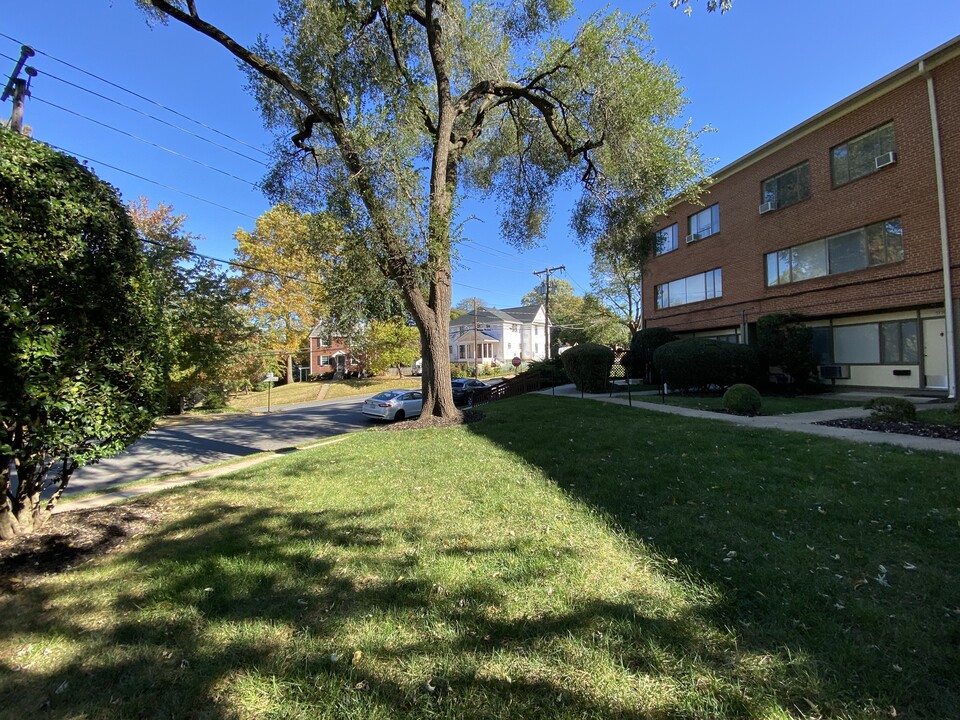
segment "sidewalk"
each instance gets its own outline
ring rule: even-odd
[[[255,456],[225,463],[214,468],[196,470],[154,481],[147,481],[74,499],[66,495],[54,506],[53,513],[78,511],[98,508],[117,503],[121,501],[193,483],[203,479],[215,478],[242,469],[275,459],[280,456],[303,450],[314,448],[343,441],[347,436],[340,436],[295,449],[261,453]]]
[[[870,411],[860,408],[839,409],[771,416],[761,416],[749,417],[660,404],[658,395],[654,390],[635,394],[632,401],[633,407],[656,412],[720,421],[747,427],[797,432],[857,442],[894,445],[914,450],[924,450],[933,452],[960,455],[960,442],[950,440],[819,425],[814,424],[823,421],[850,418],[861,418],[869,416]],[[611,397],[607,394],[582,394],[572,384],[540,391],[540,394],[553,395],[568,398],[585,399],[621,405],[629,405],[631,401],[626,398]],[[850,400],[866,400],[868,396],[861,394],[850,394]],[[923,403],[929,399],[907,397],[916,403]]]

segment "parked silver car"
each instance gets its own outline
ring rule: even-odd
[[[383,420],[400,420],[407,418],[419,416],[422,408],[422,394],[420,390],[394,389],[382,392],[363,402],[362,409],[363,414],[371,418]]]

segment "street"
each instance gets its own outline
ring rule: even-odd
[[[360,406],[365,397],[348,398],[275,408],[270,414],[240,415],[220,420],[169,426],[153,429],[121,454],[78,469],[74,474],[64,494],[69,495],[152,477],[188,471],[205,465],[259,453],[293,447],[314,440],[370,427],[371,422],[360,413]]]

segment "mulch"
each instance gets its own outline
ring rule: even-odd
[[[432,416],[421,416],[416,419],[397,422],[379,424],[370,429],[377,431],[399,431],[432,428],[440,428],[472,423],[482,419],[485,414],[473,409],[464,409],[452,418],[443,418]]]
[[[815,424],[821,425],[886,433],[906,434],[922,437],[960,441],[960,426],[932,424],[909,421],[882,421],[869,418],[855,418],[819,422]]]
[[[47,576],[69,571],[95,557],[118,550],[128,541],[156,525],[171,507],[171,503],[152,499],[144,499],[134,503],[88,510],[58,513],[51,516],[43,526],[28,535],[23,535],[8,541],[0,541],[0,596],[18,591]]]

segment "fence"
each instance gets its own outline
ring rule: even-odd
[[[522,375],[507,379],[500,383],[478,391],[474,393],[472,400],[473,405],[482,404],[539,390],[543,387],[544,381],[540,375]]]

